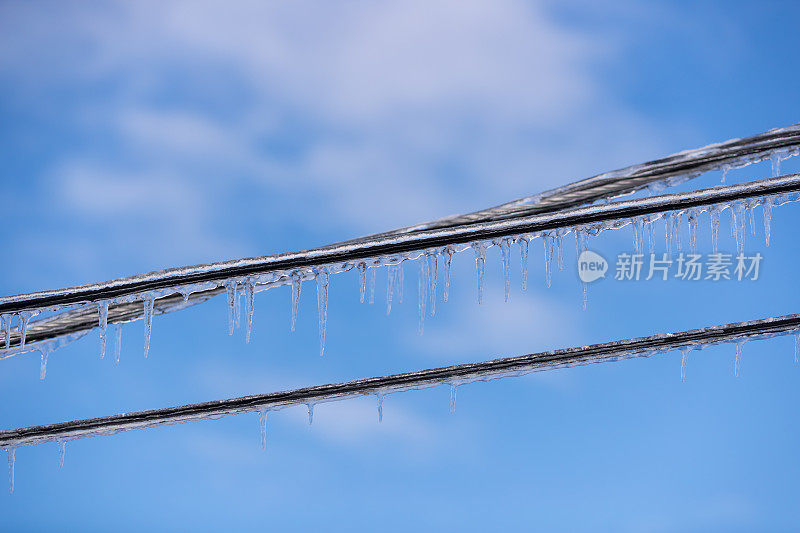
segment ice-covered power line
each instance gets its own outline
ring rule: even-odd
[[[511,218],[561,210],[588,204],[600,200],[618,197],[645,188],[658,191],[713,170],[722,170],[724,180],[729,170],[746,166],[754,162],[771,159],[773,168],[773,176],[780,175],[780,161],[797,154],[800,147],[800,123],[787,127],[773,129],[754,136],[717,143],[700,148],[683,151],[660,159],[601,174],[532,196],[519,199],[491,208],[463,215],[457,215],[380,234],[384,236]],[[369,236],[355,241],[372,239],[376,236]]]
[[[250,396],[68,422],[0,431],[0,447],[5,448],[12,463],[16,448],[57,441],[61,455],[64,443],[71,440],[163,425],[220,417],[248,412],[258,413],[263,443],[266,413],[295,405],[308,406],[310,422],[315,404],[368,395],[376,395],[379,420],[382,416],[383,401],[387,394],[442,385],[451,387],[451,412],[454,406],[456,388],[469,383],[553,369],[639,357],[645,357],[675,351],[682,352],[681,379],[685,377],[688,356],[691,351],[722,343],[736,343],[735,371],[738,376],[742,346],[746,341],[790,334],[795,335],[795,352],[800,334],[800,315],[796,314],[753,321],[728,324],[680,332],[664,334],[474,363],[439,368]]]
[[[486,248],[497,245],[502,249],[504,278],[509,279],[509,245],[516,242],[520,247],[525,272],[528,245],[533,239],[540,238],[545,244],[548,279],[555,248],[560,259],[562,237],[571,232],[585,248],[588,236],[630,225],[634,228],[637,249],[641,251],[643,232],[660,219],[664,219],[668,245],[679,235],[682,217],[686,217],[692,236],[690,246],[695,247],[700,214],[707,211],[710,216],[712,237],[718,234],[719,214],[724,209],[730,209],[738,249],[742,249],[745,237],[744,226],[748,211],[753,226],[753,209],[760,205],[763,211],[765,236],[768,244],[772,207],[799,199],[800,175],[795,174],[739,184],[596,205],[513,219],[386,237],[370,242],[351,243],[302,252],[160,272],[98,284],[0,299],[0,310],[17,309],[18,327],[10,328],[12,313],[2,313],[3,331],[0,337],[0,358],[22,351],[41,351],[44,369],[45,353],[35,343],[46,343],[99,326],[104,340],[106,326],[138,319],[144,314],[148,333],[154,315],[176,310],[224,292],[228,295],[230,333],[237,321],[240,295],[244,294],[248,332],[252,322],[255,293],[277,285],[292,284],[292,319],[297,317],[297,304],[302,281],[317,278],[321,348],[324,342],[328,279],[329,275],[355,269],[360,273],[362,289],[366,287],[367,271],[385,265],[390,266],[390,276],[402,276],[401,263],[420,258],[420,330],[428,300],[431,313],[436,299],[438,256],[445,269],[445,292],[449,284],[449,267],[452,254],[472,249],[476,256],[479,300],[481,292]],[[66,310],[38,321],[29,321],[31,315],[49,309],[31,306],[43,298],[59,307],[81,297],[92,304]]]

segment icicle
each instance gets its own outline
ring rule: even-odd
[[[485,256],[486,248],[484,244],[480,242],[477,242],[472,244],[475,254],[477,286],[477,301],[479,305],[483,303],[484,276],[485,268]]]
[[[691,351],[691,347],[687,346],[681,349],[682,353],[681,366],[681,381],[685,383],[686,374],[686,370],[688,359],[689,352]]]
[[[396,282],[397,287],[398,303],[403,304],[404,272],[402,261],[398,263],[397,268]]]
[[[430,305],[430,315],[431,317],[435,316],[437,291],[438,261],[438,256],[436,252],[426,253],[427,259],[429,263],[429,269],[430,291],[429,297]]]
[[[424,255],[419,260],[418,298],[419,320],[419,334],[422,335],[424,330],[425,311],[427,295],[427,290],[429,282],[428,279],[428,272],[429,264]]]
[[[674,235],[676,244],[676,248],[679,253],[682,248],[682,234],[681,236],[682,212],[675,212],[673,217],[674,229]]]
[[[454,383],[450,383],[450,412],[452,415],[455,411],[457,390],[458,385]]]
[[[302,280],[299,272],[296,271],[291,274],[291,320],[290,327],[291,331],[295,331],[295,328],[297,319]]]
[[[246,316],[246,343],[249,343],[251,338],[254,310],[255,283],[252,279],[248,278],[245,283]]]
[[[559,272],[564,270],[563,245],[563,235],[562,231],[558,230],[556,232],[556,244],[558,260]]]
[[[10,335],[12,315],[8,314],[0,315],[0,325],[2,325],[5,341],[5,348],[9,350],[10,344]]]
[[[721,167],[722,173],[721,183],[725,184],[727,174],[730,169],[730,165],[724,165]]]
[[[711,206],[709,213],[711,225],[712,247],[713,254],[718,252],[718,236],[719,230],[720,216],[719,209],[715,206]]]
[[[673,230],[674,226],[674,212],[670,212],[663,218],[665,226],[665,232],[666,246],[668,254],[671,255],[672,251]]]
[[[739,377],[740,373],[741,357],[742,346],[744,343],[744,341],[740,340],[736,342],[736,349],[735,362],[734,369],[736,377]]]
[[[649,243],[648,241],[649,247],[649,252],[654,254],[655,250],[654,239],[655,241],[654,232],[654,225],[651,220],[647,219],[642,223],[647,226],[648,233]]]
[[[366,264],[362,262],[357,265],[359,275],[360,289],[360,303],[364,303],[365,299],[366,285]]]
[[[748,211],[751,231],[751,235],[754,236],[756,235],[755,221],[754,214],[754,209],[755,205],[752,205],[748,202],[746,205],[746,210]]]
[[[258,411],[259,424],[260,432],[260,442],[262,450],[266,450],[267,424],[267,417],[268,409],[263,409]]]
[[[772,204],[772,199],[768,197],[763,199],[762,208],[764,220],[765,242],[768,248],[770,241],[771,220]]]
[[[632,221],[633,233],[634,254],[642,254],[642,217],[637,217]]]
[[[119,364],[121,350],[122,334],[122,324],[116,324],[114,332],[115,334],[115,345],[114,352],[115,364]]]
[[[798,353],[800,346],[800,331],[796,331],[794,334],[794,360],[796,364],[798,361]]]
[[[107,325],[109,302],[107,301],[98,302],[99,323],[100,333],[100,359],[104,358],[106,352],[107,336]]]
[[[329,284],[329,272],[325,267],[316,272],[318,308],[319,331],[320,343],[320,356],[324,356],[327,316],[328,286]]]
[[[370,305],[374,304],[375,286],[375,279],[376,275],[375,268],[371,268],[373,269],[369,269],[369,298],[368,302]]]
[[[545,258],[545,263],[546,285],[549,288],[551,285],[551,270],[553,250],[553,238],[550,233],[546,233],[542,235]]]
[[[529,251],[529,241],[527,237],[521,237],[518,241],[520,246],[521,262],[521,270],[522,286],[523,292],[527,290],[528,259]]]
[[[310,402],[308,404],[307,402],[308,415],[308,419],[309,425],[312,425],[313,420],[313,416],[314,404]]]
[[[734,220],[735,220],[736,240],[737,250],[739,253],[743,253],[745,240],[745,227],[746,223],[745,216],[745,208],[743,203],[740,202],[733,205],[732,212],[735,213]]]
[[[690,238],[690,249],[692,253],[697,253],[697,237],[698,215],[697,211],[690,209],[688,217],[689,228]]]
[[[15,463],[15,447],[7,447],[6,450],[8,461],[9,485],[9,493],[13,493],[15,485],[14,477]]]
[[[395,265],[389,264],[387,267],[387,283],[386,306],[387,304],[386,312],[387,316],[390,314],[391,310],[393,293],[394,289],[393,287],[396,274]]]
[[[510,286],[510,244],[509,239],[502,239],[500,242],[501,257],[504,282],[504,290],[505,302],[509,302]],[[561,240],[559,236],[559,242]]]
[[[40,353],[41,357],[40,370],[40,380],[44,380],[46,376],[46,369],[49,355],[55,350],[52,345],[48,343],[44,343],[37,349]]]
[[[39,312],[27,311],[23,311],[18,314],[18,329],[20,333],[20,348],[24,347],[26,340],[28,324],[31,318]]]
[[[59,449],[59,461],[58,465],[59,469],[63,468],[65,457],[66,445],[66,441],[62,439],[58,439],[57,441]]]
[[[144,343],[144,357],[147,358],[149,353],[151,334],[154,303],[154,295],[147,293],[141,296],[144,304],[144,334],[145,338]]]
[[[771,163],[772,177],[776,177],[780,175],[781,167],[781,160],[780,153],[773,153],[770,157]]]
[[[377,406],[378,420],[380,424],[382,422],[383,414],[383,403],[384,395],[381,393],[376,393]]]
[[[453,251],[449,248],[446,248],[442,251],[445,258],[445,282],[443,298],[444,302],[447,302],[449,297],[450,280],[451,264]]]
[[[232,280],[225,281],[228,311],[228,331],[229,335],[233,335],[235,327],[235,311],[238,285],[236,281]]]

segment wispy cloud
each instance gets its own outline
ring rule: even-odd
[[[555,20],[545,4],[517,1],[453,3],[443,1],[391,3],[239,2],[229,6],[214,2],[124,3],[96,6],[62,5],[45,21],[27,6],[5,7],[7,24],[0,40],[0,78],[12,83],[18,106],[33,108],[67,90],[76,97],[61,100],[59,114],[83,138],[90,139],[73,152],[56,156],[48,165],[64,196],[52,199],[57,208],[101,221],[112,210],[147,193],[152,210],[165,203],[179,207],[159,225],[165,241],[181,242],[188,258],[248,247],[234,238],[225,224],[265,228],[283,222],[342,237],[383,230],[498,203],[657,153],[659,133],[611,97],[597,66],[614,59],[618,45],[603,36],[575,32]],[[153,245],[144,251],[159,259],[176,255],[174,246]],[[263,252],[250,243],[246,256]],[[248,202],[261,208],[236,209]]]

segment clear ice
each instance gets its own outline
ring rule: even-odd
[[[523,237],[518,240],[520,248],[521,264],[522,291],[527,291],[528,258],[529,252],[529,240],[527,237]]]
[[[15,484],[14,480],[15,458],[15,447],[7,447],[6,450],[8,462],[9,484],[9,493],[13,493]]]
[[[142,298],[144,306],[144,334],[145,338],[144,345],[144,357],[147,358],[149,353],[151,334],[154,303],[154,296],[150,294],[144,294]]]
[[[265,410],[259,410],[258,413],[260,433],[260,442],[262,450],[266,450],[267,424],[267,416],[268,410],[264,409]]]
[[[475,254],[477,286],[477,301],[479,305],[483,303],[484,276],[485,268],[485,259],[486,247],[484,243],[480,242],[477,242],[472,244]]]
[[[444,302],[447,302],[449,297],[450,280],[451,264],[453,252],[451,248],[445,248],[442,253],[443,253],[445,260],[445,282],[443,298]]]
[[[108,301],[102,301],[98,303],[99,324],[100,340],[100,359],[104,358],[106,352],[107,336],[107,326],[109,303]]]
[[[709,213],[711,225],[712,247],[712,251],[717,254],[718,251],[718,235],[719,231],[720,215],[719,210],[717,206],[713,206],[709,209]]]
[[[506,238],[500,241],[501,257],[503,274],[504,284],[504,294],[505,302],[509,302],[510,290],[510,278],[511,274],[510,263],[510,240]]]
[[[66,445],[66,441],[62,439],[58,439],[57,443],[59,448],[59,461],[58,463],[59,469],[63,468],[65,457]]]
[[[300,273],[294,272],[291,276],[291,320],[290,327],[291,331],[295,331],[295,328],[297,319],[299,302],[301,290],[301,285],[302,281]]]
[[[238,292],[238,283],[234,280],[229,280],[225,283],[228,311],[228,334],[233,335],[235,327],[235,309],[237,304]]]
[[[374,304],[375,286],[376,277],[376,273],[374,268],[370,269],[368,273],[369,281],[369,298],[368,302],[370,305]]]
[[[691,347],[687,346],[681,349],[682,353],[681,366],[681,382],[685,382],[686,376],[686,370],[688,359],[689,352],[691,351]]]
[[[8,314],[3,314],[5,315],[0,316],[0,321],[4,333],[5,343],[5,348],[8,349],[10,348],[10,334],[12,315]]]
[[[436,306],[437,288],[438,266],[438,256],[436,252],[427,253],[422,260],[427,260],[429,264],[429,270],[430,292],[429,296],[430,308],[430,315],[431,317],[435,316]]]
[[[545,257],[545,263],[546,285],[548,288],[551,287],[552,266],[552,262],[554,243],[554,239],[552,233],[547,233],[542,236],[543,240],[543,244]]]
[[[366,264],[362,262],[357,265],[359,275],[360,293],[360,303],[364,303],[365,299],[366,285]]]
[[[320,350],[320,356],[324,356],[327,316],[327,310],[329,275],[328,270],[323,268],[316,272],[318,308],[319,326]]]
[[[246,315],[246,343],[250,342],[254,312],[255,283],[252,279],[248,279],[245,284]]]
[[[377,407],[378,419],[379,423],[382,422],[383,414],[383,403],[384,395],[381,393],[376,393]]]
[[[458,385],[454,383],[450,383],[450,412],[452,415],[455,411],[457,390]]]
[[[122,324],[115,324],[114,327],[115,341],[114,354],[115,364],[119,364],[121,350],[122,336]]]
[[[772,199],[768,197],[763,200],[762,206],[764,222],[765,238],[765,243],[768,248],[770,243],[770,239],[772,203]]]
[[[740,340],[735,343],[736,345],[736,352],[734,366],[734,372],[736,377],[739,377],[740,373],[741,360],[742,346],[745,342],[742,340]]]
[[[423,335],[428,284],[429,284],[428,275],[429,264],[424,256],[420,258],[419,265],[418,292],[419,327],[419,334]]]

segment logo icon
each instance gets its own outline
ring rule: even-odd
[[[578,275],[582,282],[587,283],[593,282],[600,278],[604,278],[608,268],[608,263],[602,256],[595,252],[590,250],[584,250],[578,258]]]

